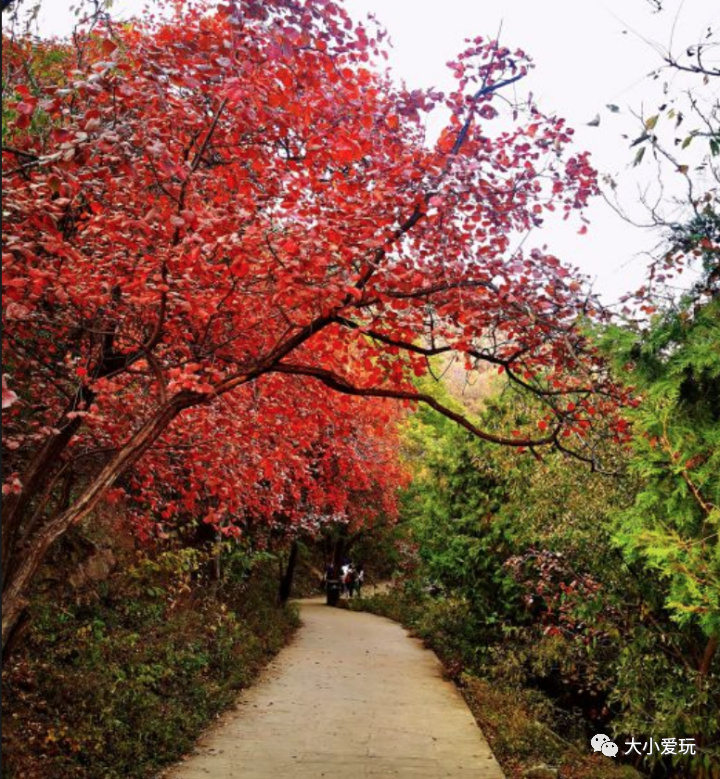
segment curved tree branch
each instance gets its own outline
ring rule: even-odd
[[[424,403],[446,417],[452,420],[479,438],[494,443],[517,448],[550,445],[556,442],[559,426],[546,436],[537,439],[525,438],[508,438],[490,433],[479,428],[464,416],[443,405],[430,395],[409,391],[385,388],[365,387],[357,387],[339,375],[327,369],[301,364],[279,362],[267,372],[276,372],[294,375],[302,375],[317,379],[331,389],[346,394],[364,397],[374,397],[398,399]]]
[[[559,397],[571,394],[588,395],[598,391],[590,387],[580,387],[569,389],[544,389],[539,386],[531,385],[515,373],[512,366],[528,349],[520,349],[511,356],[504,359],[491,354],[471,349],[464,349],[460,350],[450,345],[431,347],[425,347],[409,342],[396,339],[374,330],[366,329],[362,331],[369,337],[386,345],[428,357],[456,351],[474,358],[503,368],[511,381],[538,396],[545,397]],[[336,321],[343,326],[353,329],[361,329],[362,326],[344,317],[337,317]]]

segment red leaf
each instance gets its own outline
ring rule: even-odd
[[[34,113],[37,103],[36,98],[31,100],[23,101],[18,104],[16,109],[19,114],[25,116],[30,116]]]
[[[5,375],[2,375],[2,409],[6,409],[8,408],[18,401],[19,398],[15,392],[9,389],[7,385],[7,380]]]
[[[101,46],[103,54],[107,56],[113,53],[118,47],[116,43],[112,39],[106,38],[102,40]]]

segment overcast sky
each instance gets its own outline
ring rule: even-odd
[[[658,56],[648,41],[683,52],[685,46],[701,40],[710,25],[720,28],[720,3],[704,0],[665,0],[663,13],[653,13],[649,0],[421,0],[345,0],[345,5],[358,20],[371,12],[388,29],[393,45],[389,66],[412,87],[450,88],[451,82],[446,63],[464,48],[463,39],[476,36],[494,37],[502,24],[501,40],[511,48],[522,48],[535,59],[536,68],[524,83],[533,93],[542,110],[563,115],[576,130],[576,146],[590,151],[596,168],[620,180],[622,200],[640,216],[638,190],[646,185],[653,169],[646,165],[644,172],[631,168],[633,152],[622,135],[635,133],[640,126],[630,111],[652,113],[659,101],[660,81],[652,86],[646,76],[660,65]],[[546,245],[568,263],[578,266],[594,280],[594,287],[608,304],[642,283],[646,259],[642,254],[653,247],[659,236],[626,224],[599,197],[588,211],[591,222],[587,235],[577,235],[577,228],[562,224],[538,232],[527,245]],[[40,21],[40,33],[64,35],[70,30],[72,21],[68,8],[71,2],[45,0]],[[142,10],[144,0],[115,0],[112,14],[122,19]],[[600,127],[586,125],[600,113]],[[605,105],[616,104],[621,111],[612,114]]]

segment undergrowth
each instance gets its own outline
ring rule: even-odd
[[[57,591],[36,596],[31,607],[29,632],[3,668],[3,776],[7,779],[140,779],[156,775],[159,769],[187,752],[202,729],[238,695],[286,642],[299,622],[296,609],[277,607],[277,580],[270,562],[244,569],[235,577],[231,565],[221,582],[209,583],[200,576],[205,562],[195,549],[167,553],[155,559],[142,558],[98,586],[92,597],[58,597]]]
[[[461,604],[424,597],[416,591],[397,588],[386,593],[349,601],[349,609],[374,613],[399,622],[435,652],[441,660],[447,674],[458,686],[490,744],[508,779],[522,779],[526,777],[557,777],[561,779],[640,779],[633,767],[614,764],[605,756],[588,754],[587,740],[578,718],[570,716],[540,691],[522,685],[513,673],[513,647],[507,646],[504,651],[504,662],[498,662],[498,654],[480,643]]]

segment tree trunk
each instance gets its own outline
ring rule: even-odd
[[[717,633],[710,636],[706,644],[698,668],[697,687],[700,692],[704,683],[711,670],[713,660],[720,644],[720,637]],[[701,732],[696,735],[695,739],[699,747],[704,746],[707,742],[707,734]]]
[[[336,575],[339,575],[343,562],[356,542],[361,537],[362,533],[356,533],[351,536],[347,536],[347,528],[343,528],[340,536],[336,539],[333,555],[333,563]]]
[[[291,595],[292,587],[297,561],[299,548],[298,541],[294,540],[291,547],[288,562],[280,583],[279,598],[280,605],[285,605],[288,601]]]
[[[15,555],[15,550],[22,524],[32,500],[42,492],[50,480],[60,456],[82,423],[82,418],[67,419],[67,413],[77,409],[78,401],[89,401],[81,394],[66,410],[55,426],[60,432],[47,438],[21,475],[22,491],[18,494],[7,495],[3,500],[2,513],[2,580],[4,588],[12,575]]]
[[[698,669],[700,676],[700,683],[710,673],[712,661],[717,651],[720,641],[718,634],[714,634],[709,638],[704,650],[701,662]]]
[[[213,545],[213,551],[212,572],[211,577],[213,582],[220,582],[222,574],[221,562],[222,548],[221,538],[220,534],[216,532],[215,535],[215,541]]]
[[[82,384],[54,426],[59,431],[48,437],[30,461],[20,477],[22,488],[20,493],[7,496],[3,501],[2,510],[2,585],[4,591],[14,572],[13,567],[17,559],[16,547],[24,520],[35,498],[48,488],[56,471],[60,456],[83,423],[82,417],[68,418],[69,413],[91,406],[97,395],[90,387]],[[115,327],[111,324],[105,331],[100,358],[96,367],[92,372],[92,379],[98,379],[113,375],[126,369],[144,354],[144,350],[139,350],[131,355],[114,352]],[[60,507],[58,513],[65,509]],[[29,531],[24,527],[23,532]]]
[[[339,578],[345,555],[345,538],[341,535],[335,542],[332,561],[335,577]]]
[[[156,414],[142,425],[106,465],[95,479],[88,484],[74,504],[44,523],[28,540],[21,553],[16,552],[17,557],[3,589],[2,600],[2,645],[4,650],[7,640],[27,605],[26,598],[32,579],[42,564],[50,547],[60,537],[74,524],[78,523],[92,511],[106,492],[152,445],[181,411],[199,402],[199,396],[191,393],[180,393],[160,407]]]

